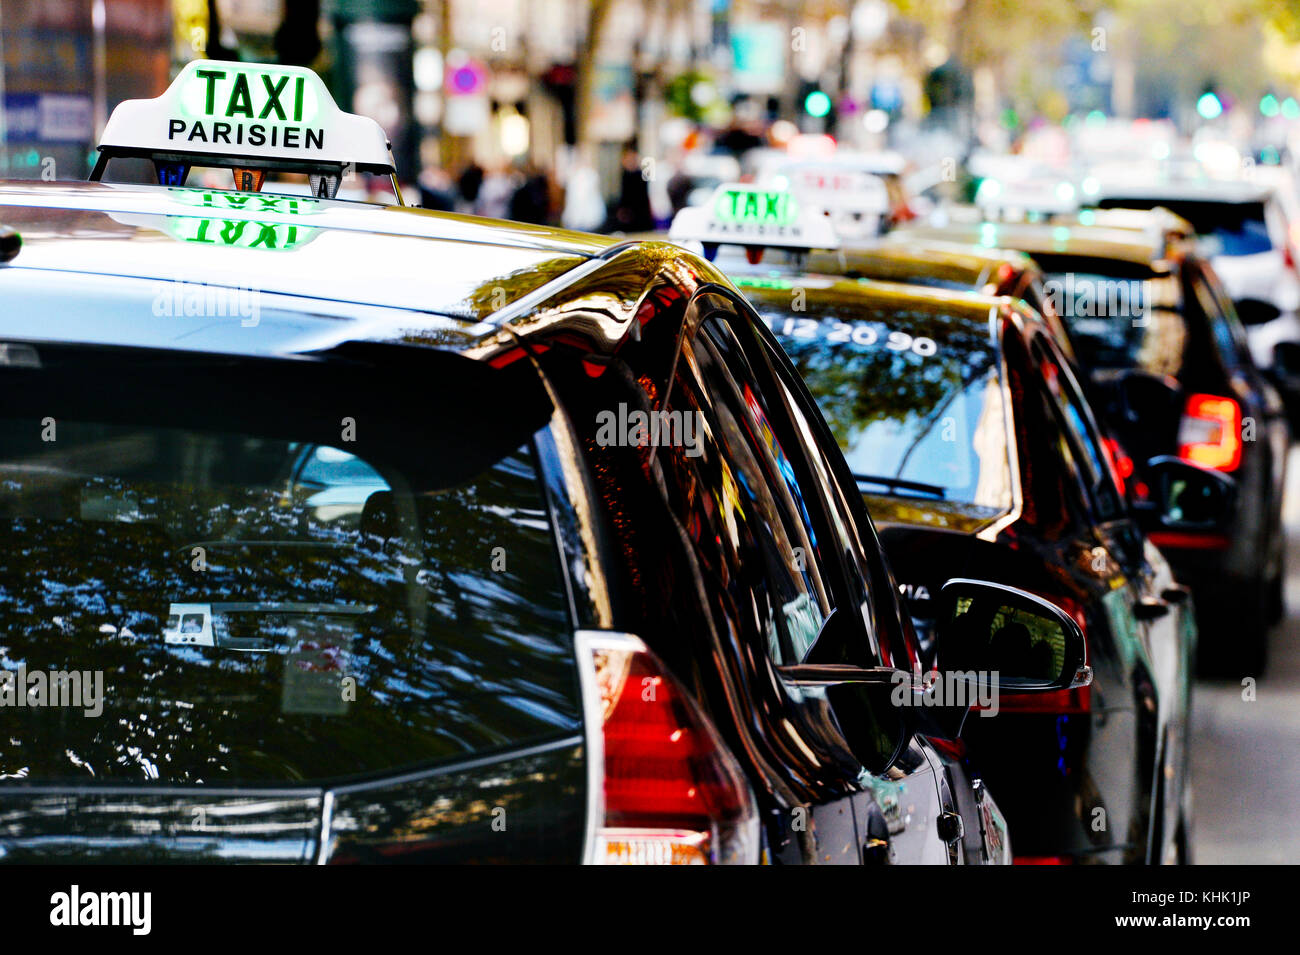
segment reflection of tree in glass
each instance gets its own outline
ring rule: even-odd
[[[848,450],[853,436],[877,421],[931,420],[941,416],[944,404],[956,393],[988,370],[993,356],[989,341],[987,318],[948,315],[938,309],[924,310],[911,305],[893,310],[865,300],[860,290],[831,290],[809,290],[804,312],[790,310],[790,291],[750,290],[751,299],[779,333],[788,318],[821,322],[817,337],[778,334],[778,339],[807,384],[842,449]],[[869,346],[829,341],[827,335],[835,322],[856,325],[871,323],[879,334],[876,342]],[[889,331],[901,331],[915,337],[925,336],[936,342],[935,354],[923,358],[909,350],[891,350],[886,344]]]
[[[80,709],[5,709],[6,731],[0,742],[0,777],[25,772],[27,782],[81,779],[181,782],[286,781],[342,776],[451,757],[573,728],[571,647],[553,544],[530,454],[520,452],[465,486],[423,496],[394,491],[390,535],[365,534],[354,524],[326,522],[269,477],[285,468],[254,468],[247,443],[161,431],[136,434],[137,458],[100,459],[95,478],[50,466],[0,463],[0,522],[8,545],[0,556],[0,668],[98,670],[104,673],[104,712],[99,718],[84,717]],[[165,645],[162,632],[173,603],[300,605],[294,612],[228,614],[215,629],[228,636],[257,637],[269,650],[242,652],[223,647]],[[295,642],[327,651],[315,674],[328,694],[345,675],[356,679],[356,698],[338,715],[296,711],[285,685],[286,667],[313,670],[291,654]],[[60,452],[77,441],[76,425],[60,421]],[[266,483],[214,483],[242,469]],[[372,609],[362,614],[330,615],[329,605]],[[192,570],[194,546],[204,547],[206,570]],[[492,570],[491,551],[505,548],[505,570]],[[285,465],[296,452],[290,444],[273,449]]]

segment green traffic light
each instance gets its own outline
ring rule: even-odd
[[[1293,97],[1289,97],[1281,103],[1281,113],[1283,117],[1294,120],[1300,117],[1300,104]]]
[[[811,116],[815,118],[821,118],[828,115],[832,105],[830,97],[822,90],[814,90],[807,95],[804,102],[804,109]]]
[[[1276,117],[1280,111],[1280,106],[1276,97],[1271,94],[1267,94],[1261,98],[1259,105],[1259,112],[1266,117]]]
[[[1223,107],[1221,102],[1217,96],[1212,92],[1206,92],[1197,101],[1196,108],[1199,115],[1203,118],[1209,120],[1215,119],[1221,115],[1223,111]]]

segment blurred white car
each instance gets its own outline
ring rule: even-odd
[[[1297,275],[1291,223],[1300,221],[1288,215],[1282,196],[1285,184],[1270,180],[1263,167],[1256,167],[1248,180],[1180,179],[1147,182],[1095,183],[1087,192],[1087,204],[1102,208],[1168,209],[1192,223],[1201,245],[1247,326],[1252,356],[1261,368],[1273,365],[1273,347],[1277,342],[1300,340],[1300,326],[1296,314],[1300,306],[1300,279]],[[1300,213],[1300,204],[1292,198],[1293,207]]]

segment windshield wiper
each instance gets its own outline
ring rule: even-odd
[[[862,491],[861,484],[870,484],[881,485],[893,490],[913,491],[922,494],[929,494],[942,499],[946,497],[946,489],[941,486],[902,479],[897,477],[860,474],[856,473],[852,475]]]

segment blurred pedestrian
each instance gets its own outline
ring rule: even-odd
[[[484,169],[472,160],[458,175],[456,186],[458,195],[457,211],[468,213],[475,210],[484,178]]]
[[[429,168],[422,171],[417,179],[420,197],[420,205],[424,208],[439,211],[456,211],[457,191],[449,176],[444,170],[437,168]]]
[[[508,209],[508,218],[517,221],[538,224],[551,224],[551,190],[549,177],[546,172],[531,161],[525,168],[523,181],[511,196]]]
[[[677,169],[669,180],[666,187],[667,193],[671,206],[673,217],[688,205],[690,195],[693,189],[693,182],[691,177],[686,171],[683,162]]]
[[[484,177],[475,205],[475,213],[489,218],[504,219],[508,217],[511,199],[520,182],[507,163],[502,162],[495,165]]]
[[[622,150],[620,191],[605,231],[642,232],[653,231],[655,224],[650,201],[648,185],[641,167],[640,156],[630,143]]]
[[[567,178],[561,224],[564,228],[582,231],[594,231],[606,222],[607,212],[601,193],[598,175],[591,165],[579,160],[571,169]]]

